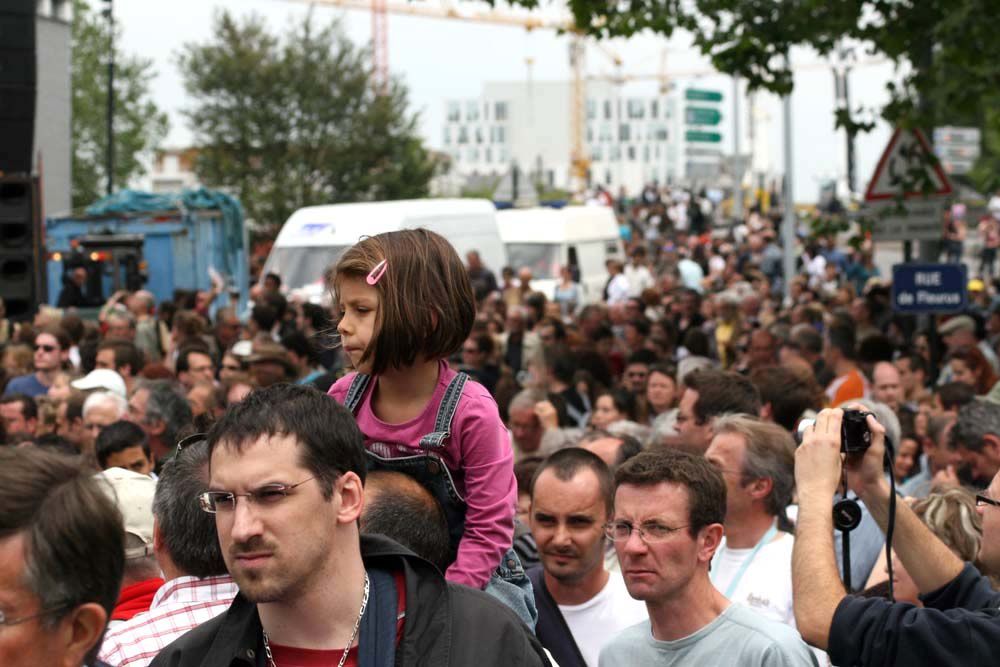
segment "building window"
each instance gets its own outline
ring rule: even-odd
[[[586,134],[586,138],[587,142],[593,142],[593,135],[594,135],[592,126],[588,124]]]
[[[636,151],[634,145],[629,145],[627,148],[627,157],[629,161],[635,161],[636,157]]]
[[[612,117],[612,104],[610,100],[604,100],[604,118],[609,121]]]
[[[492,152],[491,150],[488,146],[484,151],[484,162],[489,163],[491,163],[492,159]]]
[[[497,134],[497,143],[503,144],[506,141],[505,136],[505,128],[502,126],[496,126]]]
[[[657,118],[659,114],[659,104],[657,99],[653,99],[650,104],[650,116],[653,120]]]
[[[494,119],[497,121],[506,121],[507,119],[508,111],[507,102],[496,102],[494,109]]]
[[[587,99],[587,118],[592,120],[596,118],[597,112],[597,105],[596,101],[592,99]]]
[[[608,142],[612,140],[612,129],[610,124],[605,123],[601,125],[599,137],[600,141]]]
[[[467,152],[468,160],[471,162],[478,162],[479,158],[479,152],[477,148],[469,148]]]
[[[629,99],[627,103],[627,111],[629,119],[643,119],[645,112],[645,105],[643,101],[639,99]]]
[[[611,144],[609,151],[609,159],[612,161],[617,161],[621,159],[621,149],[620,145],[616,144]]]
[[[445,126],[444,131],[444,145],[450,145],[451,141],[451,134],[450,127]]]
[[[457,102],[448,102],[448,121],[453,122],[457,122],[461,120],[460,113],[460,104]]]
[[[484,136],[483,129],[481,126],[477,126],[475,129],[476,144],[483,144]]]
[[[483,102],[483,119],[484,121],[488,121],[490,116],[489,111],[490,104],[487,102]]]
[[[643,160],[645,163],[649,163],[651,159],[650,146],[647,144],[643,146]]]
[[[661,124],[656,127],[655,138],[658,141],[667,141],[668,137],[668,130],[666,124]]]
[[[467,102],[466,111],[466,120],[470,121],[474,121],[478,120],[479,116],[479,107],[478,102],[474,101]]]
[[[612,175],[610,170],[606,170],[605,175],[605,184],[609,187],[612,183]]]
[[[594,162],[598,162],[603,160],[603,150],[602,146],[598,144],[592,147],[591,154],[591,160]]]
[[[468,128],[465,126],[459,126],[458,131],[457,144],[465,144],[469,142],[468,132]]]
[[[619,125],[619,133],[618,140],[621,142],[626,142],[630,141],[630,126],[624,122]]]
[[[498,162],[505,164],[509,162],[509,153],[507,149],[503,147],[501,147],[498,152]]]

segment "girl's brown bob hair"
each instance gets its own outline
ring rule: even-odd
[[[386,260],[385,272],[374,286],[380,296],[372,340],[360,361],[372,360],[372,374],[379,374],[388,369],[401,369],[413,365],[420,356],[428,360],[446,358],[457,352],[471,331],[475,317],[475,301],[465,266],[448,240],[436,233],[425,229],[412,229],[385,233],[363,239],[344,253],[333,270],[332,287],[335,304],[340,302],[339,287],[344,278],[365,279],[379,262]]]

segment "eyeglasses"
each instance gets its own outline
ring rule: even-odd
[[[51,353],[59,349],[57,346],[44,344],[36,344],[34,347],[34,351],[43,351],[47,353]]]
[[[990,498],[984,495],[977,494],[975,497],[977,507],[984,507],[990,505],[996,507],[1000,507],[1000,501]]]
[[[276,484],[269,484],[243,494],[237,494],[225,491],[208,491],[199,495],[199,503],[202,510],[211,514],[230,512],[235,509],[237,497],[245,497],[250,502],[259,506],[266,507],[278,504],[295,488],[316,478],[312,477],[292,485]]]
[[[605,527],[605,535],[614,542],[624,542],[629,539],[633,531],[637,532],[641,540],[647,544],[652,544],[664,542],[675,532],[690,526],[689,524],[673,527],[666,526],[656,522],[648,522],[636,527],[629,522],[621,521],[609,522]]]
[[[179,455],[186,448],[188,448],[200,442],[207,440],[207,434],[202,432],[189,435],[177,442],[176,447],[175,455]]]
[[[51,608],[45,609],[33,614],[16,618],[7,618],[3,611],[0,611],[0,626],[10,626],[19,624],[57,612],[66,609],[74,605],[66,603]]]

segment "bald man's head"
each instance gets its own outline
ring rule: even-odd
[[[362,532],[382,534],[394,540],[436,566],[441,572],[445,571],[453,559],[446,516],[441,506],[432,494],[413,477],[395,471],[375,470],[368,473],[365,483],[365,506],[360,519]]]
[[[894,364],[887,362],[878,362],[874,366],[872,374],[873,383],[872,398],[889,406],[894,411],[898,412],[902,402],[903,396],[900,373]]]

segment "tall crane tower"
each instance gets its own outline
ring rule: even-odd
[[[375,91],[377,95],[384,95],[388,92],[389,76],[388,23],[387,0],[371,0],[372,36],[373,66]]]

